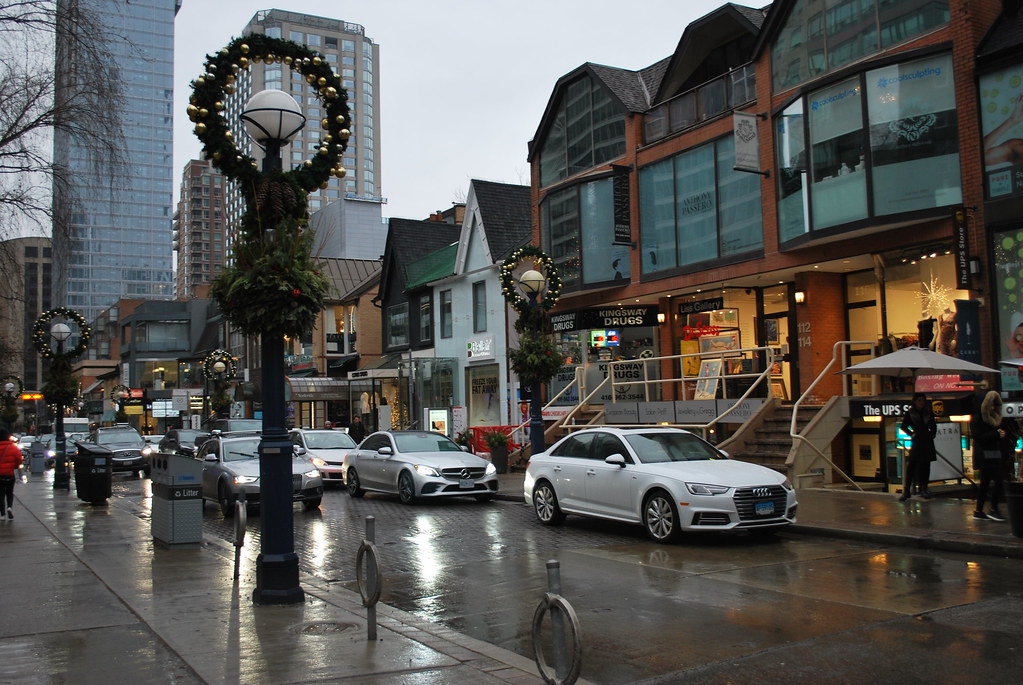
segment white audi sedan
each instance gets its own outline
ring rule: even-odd
[[[385,430],[374,433],[365,438],[357,448],[349,452],[342,467],[348,492],[353,497],[360,497],[367,491],[397,494],[402,503],[411,504],[420,499],[430,499],[457,496],[472,496],[482,503],[491,500],[499,487],[494,465],[466,451],[443,434],[424,431]]]
[[[559,525],[567,513],[643,524],[650,538],[661,543],[675,541],[683,531],[773,531],[795,522],[797,503],[794,489],[783,474],[762,466],[731,459],[724,453],[687,430],[661,427],[630,429],[607,427],[576,431],[530,459],[524,483],[525,501],[532,506],[541,524]]]

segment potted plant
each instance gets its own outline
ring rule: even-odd
[[[507,473],[508,469],[508,454],[510,446],[510,437],[504,432],[497,430],[483,432],[483,440],[490,451],[491,457],[491,461],[499,474]]]

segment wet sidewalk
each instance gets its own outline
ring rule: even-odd
[[[1011,535],[1010,523],[974,519],[975,500],[971,491],[966,488],[946,492],[937,491],[937,496],[927,501],[917,496],[900,503],[896,494],[822,488],[799,490],[797,524],[786,530],[795,533],[843,538],[888,545],[1014,558],[1023,558],[1023,539]],[[523,472],[500,474],[501,498],[523,502]],[[1000,508],[1003,516],[1007,516],[1007,508],[1003,502]]]
[[[197,550],[166,550],[154,545],[149,522],[111,501],[98,507],[80,501],[73,492],[53,492],[51,475],[15,485],[14,520],[0,520],[0,555],[4,590],[0,610],[0,682],[101,684],[147,682],[200,683],[293,683],[338,681],[380,684],[542,684],[532,660],[379,604],[377,641],[368,642],[366,612],[358,594],[302,574],[305,603],[286,607],[259,607],[250,602],[255,580],[254,550],[247,547],[240,582],[233,582],[233,548],[208,538]]]

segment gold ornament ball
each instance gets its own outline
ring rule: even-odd
[[[190,118],[195,116],[199,110],[194,104],[189,104],[186,108],[186,112]]]
[[[322,62],[321,57],[317,56],[312,59],[312,63],[317,66],[319,66]]]
[[[293,62],[293,58],[290,56],[285,56],[283,60],[286,65],[291,66]]]
[[[214,152],[211,158],[215,161],[219,161],[221,158],[221,153],[219,152]]]
[[[347,174],[347,170],[343,167],[339,167],[335,175],[339,178],[344,178]]]
[[[313,165],[312,161],[308,160],[305,160],[303,164],[305,168],[309,168]]]
[[[335,88],[333,87],[328,87],[326,90],[326,96],[331,99],[336,98],[337,96],[337,92]]]
[[[225,93],[229,94],[233,94],[235,92],[236,88],[235,88],[234,84],[227,84],[224,88]]]
[[[327,129],[329,126],[329,119],[325,118],[323,118],[320,123],[322,128]]]
[[[198,110],[198,114],[200,118],[206,118],[209,114],[209,110],[206,108],[201,108]]]
[[[231,84],[235,83],[235,76],[232,74],[228,74],[225,78],[225,82],[229,84]]]
[[[327,147],[323,146],[319,148],[318,147],[317,154],[320,156],[325,156],[327,155],[329,151]]]
[[[326,181],[325,181],[320,184],[320,189],[327,189],[329,185],[330,184]]]
[[[328,133],[329,134],[325,134],[324,138],[323,138],[325,142],[330,143],[333,139],[333,137]]]
[[[272,65],[274,62],[274,56],[272,55],[266,55],[263,60],[266,65]]]
[[[205,85],[206,81],[204,77],[200,77],[196,79],[196,84],[197,86],[201,86]]]
[[[207,128],[205,124],[200,122],[196,124],[194,130],[196,134],[201,135],[205,132]]]
[[[249,65],[249,59],[245,57],[241,57],[239,60],[239,66],[243,69],[247,69]]]
[[[234,74],[237,74],[240,69],[240,68],[239,64],[235,63],[231,64],[231,69]]]
[[[320,87],[325,87],[327,83],[327,79],[323,77],[319,77],[316,81],[316,84]]]
[[[244,43],[240,45],[239,49],[240,51],[243,55],[248,53],[250,49],[248,45]]]
[[[336,123],[337,123],[342,126],[344,126],[346,122],[345,117],[342,115],[338,115],[335,119]]]
[[[316,79],[315,75],[311,74],[307,74],[306,79],[307,83],[311,84],[315,83]]]
[[[218,101],[214,103],[214,109],[219,112],[225,110],[225,106],[222,101]]]
[[[214,72],[218,69],[216,63],[211,62],[206,65],[206,68],[208,72]]]
[[[346,141],[350,138],[351,134],[350,129],[342,129],[339,133],[341,140]]]
[[[243,156],[239,155],[236,158],[236,162],[240,163],[243,162]]]
[[[229,50],[225,47],[218,52],[222,56],[226,56],[229,54]]]

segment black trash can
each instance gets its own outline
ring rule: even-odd
[[[1005,496],[1008,515],[1012,534],[1017,537],[1023,537],[1023,482],[1005,482]]]
[[[81,500],[92,503],[101,503],[110,498],[112,494],[112,452],[106,448],[86,443],[79,443],[78,453],[74,460],[74,471],[77,495]]]

